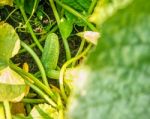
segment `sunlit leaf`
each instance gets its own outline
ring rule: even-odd
[[[21,76],[14,71],[8,67],[5,68],[1,70],[0,71],[0,90],[1,88],[0,93],[0,101],[9,100],[7,101],[17,102],[21,100],[24,96],[26,93],[26,86],[24,81]]]
[[[8,5],[12,6],[13,4],[13,0],[0,0],[0,6]]]
[[[4,59],[4,60],[8,61],[9,59],[10,58],[17,54],[19,50],[20,46],[20,41],[18,36],[13,27],[7,23],[1,22],[0,23],[0,59]]]
[[[90,21],[98,25],[102,24],[104,22],[119,10],[124,8],[130,4],[131,4],[133,0],[98,0],[97,5],[95,8],[94,12],[93,13],[89,19]]]
[[[30,115],[31,118],[32,116],[32,119],[58,119],[58,113],[56,109],[47,104],[41,104],[34,106],[34,107],[31,112]]]
[[[119,10],[103,23],[101,28],[101,39],[98,43],[95,49],[89,56],[83,67],[79,69],[75,72],[77,72],[75,82],[75,87],[71,97],[69,101],[68,111],[69,119],[132,119],[149,119],[150,115],[150,109],[149,111],[150,103],[150,57],[149,53],[150,49],[150,42],[149,38],[150,30],[150,1],[144,0],[134,0],[134,2],[123,8]]]

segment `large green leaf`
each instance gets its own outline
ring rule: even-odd
[[[87,11],[90,5],[92,0],[63,0],[64,3],[77,10],[81,12],[83,11]]]
[[[77,11],[82,14],[84,14],[84,16],[88,17],[88,14],[87,13],[90,5],[92,1],[93,0],[63,0],[64,3]],[[79,26],[85,26],[85,23],[79,18],[75,16],[69,12],[65,10],[65,12],[64,13],[67,19],[68,22],[69,20],[69,23],[73,23],[69,25],[72,25],[73,28],[73,24],[75,24]]]
[[[82,68],[78,69],[78,75],[75,84],[76,86],[69,101],[68,111],[69,119],[86,119],[149,119],[150,115],[150,52],[150,40],[149,36],[150,32],[150,2],[146,0],[134,0],[133,3],[127,6],[123,9],[119,10],[111,17],[105,21],[102,27],[100,27],[102,34],[102,36],[97,46],[93,52],[89,56],[85,64]]]
[[[8,63],[9,59],[18,53],[18,51],[20,47],[20,42],[19,38],[17,34],[12,26],[6,23],[2,22],[0,22],[0,65],[3,64],[4,64],[4,62]]]

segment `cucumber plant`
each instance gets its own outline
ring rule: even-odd
[[[147,119],[150,117],[149,106],[150,99],[149,90],[150,85],[149,80],[149,39],[149,21],[150,2],[143,0],[62,0],[0,0],[0,86],[0,118],[13,119],[50,119],[82,119],[83,117],[86,119],[119,119],[139,119],[137,118]],[[22,109],[16,112],[14,104],[17,102]],[[26,65],[28,69],[24,70]]]

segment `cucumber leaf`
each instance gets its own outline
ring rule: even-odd
[[[122,9],[118,10],[101,25],[99,27],[101,30],[101,39],[98,43],[96,47],[87,59],[85,63],[81,68],[76,71],[77,73],[75,81],[75,88],[69,101],[67,117],[73,119],[91,119],[149,119],[150,115],[150,109],[149,111],[150,103],[150,57],[149,53],[150,49],[150,42],[149,38],[150,30],[150,2],[146,0],[134,0],[132,3]]]
[[[18,53],[18,52],[20,48],[20,42],[19,37],[11,25],[8,24],[3,22],[0,22],[0,62],[2,62],[4,61],[8,63],[8,60]],[[0,63],[1,64],[3,63]]]
[[[47,104],[41,104],[34,106],[34,107],[31,111],[29,117],[31,117],[31,119],[58,119],[58,113],[56,109]]]
[[[0,101],[5,101],[5,100],[13,102],[17,102],[19,101],[26,95],[27,91],[27,86],[26,86],[24,81],[22,77],[14,71],[8,67],[7,67],[2,70],[0,70],[0,90],[1,88],[0,93]]]
[[[60,32],[63,38],[63,39],[67,39],[70,35],[73,29],[73,22],[72,24],[71,20],[63,18],[62,18],[59,24],[59,26]]]
[[[71,7],[76,10],[81,12],[86,11],[87,11],[90,5],[92,0],[63,0],[63,2]]]
[[[27,86],[25,84],[24,80],[19,74],[12,70],[9,66],[9,62],[10,58],[17,54],[19,50],[20,46],[20,40],[17,34],[12,26],[6,23],[2,22],[0,22],[0,90],[0,101],[6,101],[4,100],[15,102],[20,101],[26,94],[28,90]]]
[[[8,5],[12,6],[13,4],[13,0],[0,0],[0,6]]]
[[[98,1],[93,13],[92,14],[89,19],[90,21],[98,25],[102,24],[104,22],[110,17],[114,14],[119,10],[124,8],[130,4],[131,4],[133,0],[100,0]]]
[[[63,0],[63,3],[69,6],[77,11],[82,14],[85,14],[83,15],[88,17],[88,14],[87,13],[90,5],[92,1],[93,0]],[[64,13],[66,18],[70,20],[72,24],[73,27],[73,24],[80,26],[84,26],[87,25],[83,22],[84,21],[80,19],[69,12],[65,10]]]

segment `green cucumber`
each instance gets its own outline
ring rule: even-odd
[[[46,71],[46,72],[50,72],[48,71],[56,69],[59,56],[59,42],[58,37],[55,33],[52,33],[48,34],[48,35],[46,39],[44,49],[42,55],[41,62],[42,62],[44,67]]]

